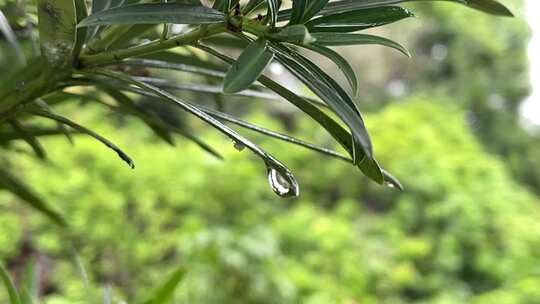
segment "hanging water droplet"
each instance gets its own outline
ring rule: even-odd
[[[243,143],[239,142],[236,142],[235,140],[234,144],[234,148],[238,151],[240,152],[244,150],[245,149],[245,145]]]
[[[396,188],[396,185],[390,182],[386,181],[385,180],[384,185],[390,188]]]
[[[299,197],[299,187],[297,182],[292,174],[288,173],[285,177],[276,169],[268,165],[268,180],[271,186],[273,191],[278,195],[282,197]]]

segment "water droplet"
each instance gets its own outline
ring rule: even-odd
[[[238,151],[240,152],[244,150],[245,149],[245,145],[243,143],[239,142],[234,142],[234,148]]]
[[[395,184],[394,184],[390,182],[386,181],[385,180],[384,185],[390,188],[396,188]]]
[[[278,195],[282,197],[299,197],[299,186],[293,175],[287,172],[285,176],[281,174],[278,170],[269,166],[268,169],[268,180],[271,186],[273,191]]]

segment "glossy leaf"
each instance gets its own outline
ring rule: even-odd
[[[292,12],[289,24],[298,24],[302,22],[303,20],[304,12],[306,11],[308,3],[311,0],[293,0],[292,7]]]
[[[338,46],[361,45],[380,45],[392,48],[400,52],[409,57],[410,57],[410,53],[406,48],[395,42],[389,39],[378,36],[365,34],[349,33],[312,33],[318,44],[326,46]]]
[[[440,1],[438,0],[360,0],[343,0],[341,1],[337,1],[331,2],[316,15],[321,15],[321,16],[354,10],[386,6],[410,2],[417,2]],[[512,12],[498,1],[492,0],[445,0],[447,1],[466,5],[470,7],[490,14],[509,17],[513,16]],[[291,19],[292,11],[291,9],[280,12],[280,21]]]
[[[303,47],[309,49],[318,53],[328,58],[334,62],[338,68],[342,71],[350,85],[354,96],[356,95],[358,87],[358,80],[356,74],[354,70],[348,61],[339,54],[331,49],[321,45],[315,44],[309,44],[307,45],[303,45]]]
[[[8,171],[0,167],[0,189],[4,189],[14,194],[24,202],[34,209],[40,212],[47,217],[60,226],[66,226],[66,223],[62,216],[58,212],[51,208],[36,194],[22,181],[16,177]]]
[[[268,43],[265,39],[260,38],[249,45],[230,68],[225,77],[223,84],[223,93],[235,93],[247,89],[263,72],[273,59],[274,55],[267,47]]]
[[[388,6],[376,8],[355,10],[329,15],[314,19],[306,23],[306,26],[313,32],[352,32],[388,24],[410,17],[415,16],[410,12],[403,8],[395,6]]]
[[[148,3],[146,4],[138,4],[118,7],[98,12],[89,16],[80,22],[78,27],[113,24],[159,24],[163,23],[182,24],[209,24],[225,22],[225,14],[214,9],[203,6],[172,3]]]
[[[224,13],[226,13],[229,11],[230,7],[230,0],[216,0],[213,5],[213,8]]]
[[[271,27],[275,27],[276,23],[277,23],[279,8],[280,4],[280,0],[266,0],[268,4],[268,15]]]

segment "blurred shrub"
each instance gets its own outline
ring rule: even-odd
[[[73,238],[89,274],[88,289],[70,260],[70,243],[38,215],[22,209],[13,210],[25,224],[22,232],[14,233],[10,223],[0,226],[0,254],[14,265],[21,262],[21,248],[31,246],[34,255],[48,257],[50,270],[41,278],[47,282],[47,303],[84,302],[88,297],[96,302],[101,300],[104,286],[111,285],[116,300],[127,299],[130,303],[141,298],[179,264],[187,265],[188,273],[176,295],[176,303],[535,303],[540,297],[537,286],[540,282],[540,208],[536,199],[512,181],[502,161],[485,153],[468,128],[464,113],[446,101],[436,102],[432,99],[417,98],[391,106],[368,118],[377,152],[383,162],[402,179],[406,188],[404,194],[375,186],[366,181],[349,165],[260,137],[263,145],[286,161],[296,172],[303,187],[301,200],[285,201],[275,198],[265,181],[265,168],[215,134],[208,134],[213,143],[223,148],[226,161],[222,163],[181,140],[175,149],[159,143],[148,144],[152,135],[138,123],[128,121],[129,128],[99,130],[108,134],[135,158],[138,169],[130,171],[104,148],[85,138],[77,138],[74,149],[57,138],[46,141],[52,163],[37,163],[30,157],[20,156],[15,160],[23,174],[47,200],[64,212],[70,223]],[[321,131],[306,121],[300,121],[297,132],[325,144]],[[252,118],[275,128],[276,122],[255,113]],[[93,120],[107,119],[98,112]]]

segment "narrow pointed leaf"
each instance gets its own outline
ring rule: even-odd
[[[357,0],[344,0],[338,1],[331,2],[317,14],[322,16],[336,13],[349,11],[357,9],[373,8],[410,2],[417,2],[440,1],[438,0],[363,0],[361,1]],[[466,5],[472,8],[491,14],[501,16],[512,17],[513,15],[510,10],[498,1],[492,0],[445,0],[447,1]],[[279,17],[280,21],[286,20],[290,18],[293,10],[281,10]]]
[[[289,24],[297,24],[301,23],[303,19],[304,13],[306,10],[309,0],[294,0],[292,6],[292,13]]]
[[[305,24],[311,32],[352,32],[388,24],[410,17],[415,16],[410,12],[403,8],[395,6],[388,6],[376,8],[355,10],[329,15],[314,19],[313,19]]]
[[[216,0],[213,5],[213,8],[224,13],[226,13],[229,11],[230,7],[230,0]]]
[[[11,125],[15,132],[20,133],[21,137],[34,151],[38,158],[42,159],[46,159],[46,153],[42,145],[37,139],[19,120],[13,118],[8,120],[9,124]]]
[[[305,11],[302,17],[301,23],[304,23],[308,21],[312,18],[319,13],[319,11],[325,7],[329,1],[327,0],[311,0],[307,3]]]
[[[51,208],[36,194],[23,182],[16,177],[8,171],[4,169],[0,168],[0,189],[5,189],[20,198],[23,202],[27,204],[34,209],[40,212],[47,217],[60,226],[66,226],[66,222],[60,214]]]
[[[245,15],[249,14],[261,7],[262,5],[266,0],[250,0],[242,9],[242,13]]]
[[[148,3],[144,4],[137,4],[118,7],[98,12],[89,16],[80,22],[78,27],[113,24],[160,24],[164,23],[181,24],[211,24],[224,22],[226,15],[217,10],[200,5],[193,5],[174,3]]]
[[[0,279],[1,279],[6,290],[8,294],[10,302],[10,304],[21,304],[21,302],[20,297],[14,284],[9,274],[5,268],[0,264]]]
[[[185,267],[180,267],[172,273],[163,284],[163,285],[156,289],[150,299],[142,303],[144,304],[165,304],[170,302],[174,294],[174,292],[178,285],[180,284],[186,273]]]
[[[65,117],[56,114],[41,110],[29,110],[29,112],[35,115],[50,119],[64,124],[76,130],[86,134],[94,138],[102,143],[109,148],[116,152],[120,158],[128,164],[132,168],[136,167],[133,161],[129,156],[113,143],[107,139],[93,131],[68,119]]]
[[[280,1],[278,0],[266,0],[268,3],[268,16],[270,20],[270,26],[274,28],[277,22],[279,9]]]
[[[352,33],[312,33],[318,44],[326,46],[338,46],[361,45],[380,45],[392,48],[400,52],[409,57],[410,57],[409,51],[404,47],[397,43],[389,39],[373,35]]]
[[[261,38],[260,38],[249,45],[230,68],[225,77],[223,84],[223,93],[235,93],[248,88],[263,72],[273,59],[274,55],[272,52],[267,49],[267,41]]]
[[[316,52],[328,58],[333,61],[336,65],[343,73],[347,79],[354,95],[356,95],[358,87],[358,80],[356,74],[354,70],[348,61],[339,54],[331,49],[321,45],[315,44],[302,45],[306,48]]]

